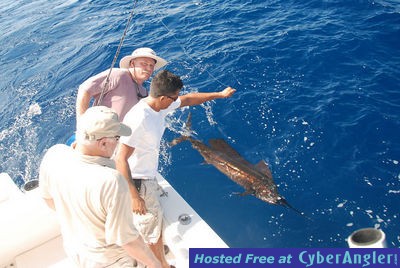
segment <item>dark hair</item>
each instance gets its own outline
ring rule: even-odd
[[[158,72],[153,79],[150,86],[150,94],[152,97],[169,96],[173,95],[183,87],[183,83],[179,76],[178,76],[167,70],[163,70],[159,72]]]

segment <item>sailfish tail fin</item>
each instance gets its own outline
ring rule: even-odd
[[[176,145],[184,141],[192,139],[190,137],[191,128],[192,124],[191,117],[191,113],[189,112],[188,118],[184,126],[184,134],[181,136],[172,140],[169,144],[171,147]]]
[[[171,147],[176,145],[180,143],[189,139],[189,137],[187,136],[180,136],[180,137],[173,139],[169,144]]]

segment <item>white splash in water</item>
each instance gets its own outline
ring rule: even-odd
[[[347,202],[347,200],[346,200],[343,202],[338,204],[337,207],[340,208],[344,207],[344,206]]]
[[[31,105],[30,106],[27,113],[28,117],[32,118],[33,116],[42,114],[41,108],[38,103],[35,103]]]
[[[215,125],[218,123],[214,120],[213,116],[212,107],[211,105],[212,101],[211,102],[207,102],[202,104],[201,107],[203,107],[205,111],[206,115],[208,121],[211,126]]]

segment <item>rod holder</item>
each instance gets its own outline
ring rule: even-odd
[[[385,233],[381,230],[380,230],[373,228],[365,228],[354,231],[348,238],[348,244],[350,248],[385,248],[387,247],[386,242],[386,237]]]
[[[33,180],[31,180],[25,183],[22,187],[22,191],[24,192],[28,192],[38,187],[39,185],[39,181],[35,179]]]

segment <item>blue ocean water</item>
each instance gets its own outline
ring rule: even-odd
[[[347,247],[346,238],[352,231],[366,227],[380,228],[386,233],[389,247],[400,247],[400,89],[400,1],[396,0],[263,0],[220,0],[204,1],[154,0],[139,1],[119,58],[142,46],[150,46],[171,63],[166,67],[184,78],[185,92],[221,90],[228,85],[238,89],[234,97],[183,110],[174,115],[165,136],[161,158],[161,172],[181,194],[231,247]],[[8,172],[18,184],[37,177],[39,165],[45,150],[54,144],[65,142],[74,131],[75,123],[74,105],[79,84],[89,77],[110,67],[134,1],[47,0],[3,0],[0,4],[0,75],[0,172]],[[224,138],[253,164],[262,159],[268,162],[280,192],[292,206],[304,212],[311,220],[282,207],[270,205],[250,196],[241,197],[233,194],[244,190],[213,167],[203,164],[201,156],[186,142],[169,149],[166,143],[179,135],[190,110],[193,116],[193,127],[197,138],[205,142],[211,138]]]

